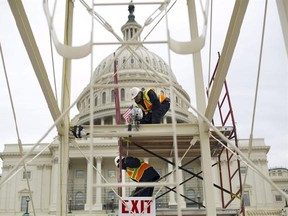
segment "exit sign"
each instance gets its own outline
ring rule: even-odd
[[[153,201],[151,197],[126,197],[121,200],[119,200],[119,216],[156,216],[156,213],[155,200]]]

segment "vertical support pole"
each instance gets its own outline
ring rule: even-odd
[[[216,216],[216,208],[214,191],[213,184],[212,168],[211,165],[212,164],[211,157],[209,138],[209,129],[205,123],[202,119],[198,119],[199,125],[199,129],[201,148],[201,166],[203,170],[203,174],[204,180],[203,182],[204,186],[204,193],[206,204],[206,215],[212,216]],[[206,108],[205,99],[205,91],[203,77],[202,66],[202,62],[200,52],[195,52],[197,53],[193,53],[193,61],[195,77],[196,99],[197,104],[197,108],[201,113],[205,113]],[[198,29],[196,11],[195,4],[195,0],[187,0],[188,5],[190,28],[191,39],[198,37]]]
[[[69,135],[70,115],[69,111],[66,116],[65,115],[63,119],[64,123],[63,128],[63,134],[61,134],[61,140],[59,148],[59,158],[60,162],[59,171],[59,183],[57,211],[57,215],[64,216],[67,214],[67,188],[68,174],[69,152]],[[64,58],[63,61],[62,89],[62,113],[70,107],[70,100],[71,78],[71,60]],[[65,45],[72,45],[72,37],[73,15],[73,0],[66,0],[66,7],[64,41]]]
[[[121,119],[119,118],[121,118],[120,113],[120,109],[119,94],[119,90],[117,86],[115,86],[114,89],[114,95],[115,103],[116,119],[116,123],[117,125],[120,124]],[[118,78],[117,67],[116,60],[114,59],[114,84],[118,85]],[[114,57],[115,59],[115,51],[114,53]]]

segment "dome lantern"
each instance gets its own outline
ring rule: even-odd
[[[128,7],[129,14],[128,17],[128,21],[122,26],[121,30],[123,34],[123,37],[124,41],[134,40],[135,41],[140,41],[140,35],[136,36],[138,37],[133,38],[136,33],[141,29],[141,25],[139,24],[135,21],[135,17],[134,13],[135,7],[132,3],[132,0]]]

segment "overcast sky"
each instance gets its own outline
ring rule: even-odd
[[[254,138],[264,138],[267,145],[272,147],[268,154],[268,167],[288,167],[288,68],[288,62],[277,9],[275,1],[269,1],[268,6],[262,61],[260,73],[259,88],[253,134]],[[17,123],[22,143],[36,143],[53,123],[52,119],[38,82],[21,39],[9,6],[7,1],[0,1],[0,39],[17,119]],[[228,85],[237,126],[238,139],[248,139],[250,135],[256,86],[265,0],[254,0],[249,3],[235,52],[232,59],[227,78]],[[29,19],[52,86],[54,89],[53,72],[48,25],[43,13],[42,1],[22,0]],[[213,2],[213,19],[211,45],[211,72],[214,68],[217,60],[217,52],[221,52],[234,2],[229,0],[221,0]],[[0,83],[1,87],[0,96],[0,151],[4,150],[4,144],[18,142],[5,77],[3,65],[1,60],[0,73]],[[170,52],[172,69],[179,83],[190,94],[192,106],[196,107],[192,59],[191,55],[183,56]],[[189,29],[186,6],[186,1],[178,1],[170,11],[168,17],[168,26],[171,36],[177,40],[189,40]],[[72,61],[71,92],[71,103],[75,101],[83,89],[90,81],[90,57]],[[88,42],[91,29],[91,19],[83,6],[76,0],[75,4],[74,37],[74,45],[80,45]],[[121,27],[127,20],[128,12],[127,5],[114,7],[106,6],[98,6],[96,10],[113,28],[116,33],[122,38]],[[93,47],[93,69],[104,58],[115,51],[119,45],[107,45]],[[58,100],[61,104],[62,60],[53,47]],[[136,21],[142,25],[147,18],[158,6],[136,5],[135,10]],[[64,8],[58,0],[55,15],[54,24],[60,41],[63,37],[63,15]],[[205,47],[201,52],[202,56],[205,86],[207,86],[209,63],[209,46],[210,36],[208,31]],[[114,37],[95,21],[94,32],[94,41],[116,41]],[[149,35],[146,40],[165,40],[167,36],[165,18]],[[151,50],[169,62],[167,45],[145,45]],[[50,143],[57,134],[54,129],[44,141]],[[155,24],[154,22],[142,32],[142,40]],[[199,27],[200,33],[202,28],[202,17],[199,13]],[[78,113],[77,108],[72,108],[71,117]]]

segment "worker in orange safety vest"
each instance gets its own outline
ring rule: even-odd
[[[133,87],[130,91],[131,95],[131,99],[135,101],[137,107],[141,108],[143,112],[143,117],[140,121],[140,124],[159,124],[164,115],[165,115],[170,108],[170,99],[163,94],[157,94],[154,89],[150,88],[143,91],[136,87]]]
[[[149,164],[139,160],[138,158],[127,156],[128,157],[124,157],[121,159],[122,163],[122,169],[125,170],[130,179],[137,182],[154,182],[159,180],[160,176],[156,170],[150,165]],[[131,196],[136,197],[150,197],[153,195],[154,187],[136,187],[136,188],[131,195]],[[120,157],[118,156],[117,156],[114,161],[116,166],[119,168],[120,161]]]

